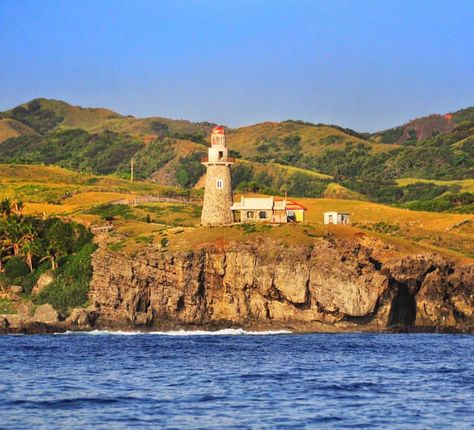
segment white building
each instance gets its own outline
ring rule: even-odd
[[[282,200],[271,197],[248,197],[242,196],[240,202],[235,202],[231,207],[236,222],[261,222],[276,223],[299,222],[304,221],[304,213],[307,209],[302,205],[292,200],[286,199]]]
[[[350,215],[349,213],[337,212],[332,211],[330,212],[324,212],[324,224],[350,224]]]

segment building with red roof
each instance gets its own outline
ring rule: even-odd
[[[304,215],[307,208],[293,200],[276,198],[272,196],[270,197],[248,197],[242,196],[240,202],[234,202],[231,208],[236,222],[256,222],[277,223],[300,222],[304,222]]]

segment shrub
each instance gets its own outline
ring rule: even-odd
[[[85,306],[88,299],[89,285],[92,275],[91,255],[96,247],[91,243],[84,246],[77,254],[69,256],[63,266],[58,269],[58,273],[54,281],[43,290],[36,299],[37,304],[49,303],[57,310],[66,313],[70,308]]]
[[[86,213],[94,215],[98,215],[102,218],[107,220],[111,220],[119,216],[126,219],[133,219],[134,217],[131,209],[129,205],[123,204],[102,204],[89,209]]]
[[[60,115],[51,110],[42,107],[40,102],[37,100],[33,100],[25,106],[19,106],[14,109],[11,114],[12,117],[36,130],[40,133],[44,133],[51,129],[55,128],[64,118]]]
[[[11,257],[5,265],[5,276],[11,280],[22,277],[28,275],[30,271],[28,267],[23,258],[17,257]]]
[[[189,188],[194,186],[205,172],[206,171],[205,167],[201,163],[201,159],[204,154],[203,152],[194,152],[184,157],[179,160],[175,175],[176,175],[176,179],[179,185],[184,188]]]
[[[413,210],[430,211],[440,212],[447,211],[454,211],[462,213],[472,213],[472,208],[474,205],[474,194],[466,192],[462,193],[456,193],[448,192],[432,200],[420,201],[412,202],[407,204],[406,207]]]

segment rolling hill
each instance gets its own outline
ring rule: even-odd
[[[344,149],[347,144],[364,144],[370,146],[372,152],[384,152],[397,147],[375,143],[354,132],[350,133],[338,127],[321,124],[312,124],[289,120],[279,123],[267,122],[233,130],[228,133],[228,143],[230,148],[238,153],[243,157],[249,159],[256,158],[281,157],[298,149],[302,153],[309,155],[317,155],[322,153],[328,148],[337,150]]]
[[[315,124],[299,121],[268,122],[228,130],[228,145],[239,161],[233,169],[233,184],[236,191],[282,194],[286,192],[301,197],[355,198],[426,210],[473,211],[474,195],[465,185],[465,180],[474,179],[474,107],[443,115],[434,115],[414,120],[402,126],[370,135],[333,125]],[[136,178],[164,185],[190,189],[202,185],[205,169],[199,162],[207,150],[212,123],[204,122],[199,123],[161,118],[136,118],[100,108],[81,108],[58,100],[36,99],[0,114],[0,163],[42,164],[59,166],[88,174],[111,175],[125,179],[129,178],[130,160],[134,157]]]
[[[36,134],[35,130],[20,122],[12,118],[0,118],[0,143],[8,139],[16,137],[27,134]]]
[[[85,108],[71,105],[63,101],[40,98],[21,105],[3,113],[2,117],[16,120],[39,133],[43,133],[53,130],[80,129],[93,133],[100,133],[106,131],[139,136],[151,135],[156,136],[189,137],[204,139],[209,133],[214,124],[208,123],[194,123],[184,120],[177,120],[155,117],[140,119],[129,115],[125,116],[104,108]]]
[[[415,119],[403,125],[375,133],[370,136],[374,141],[385,144],[403,144],[407,142],[414,142],[419,141],[448,133],[464,123],[470,123],[474,121],[474,107],[463,109],[455,112],[442,115],[434,114],[421,118]]]

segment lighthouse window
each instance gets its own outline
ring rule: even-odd
[[[219,179],[216,182],[216,188],[218,189],[222,189],[223,187],[223,181]]]

